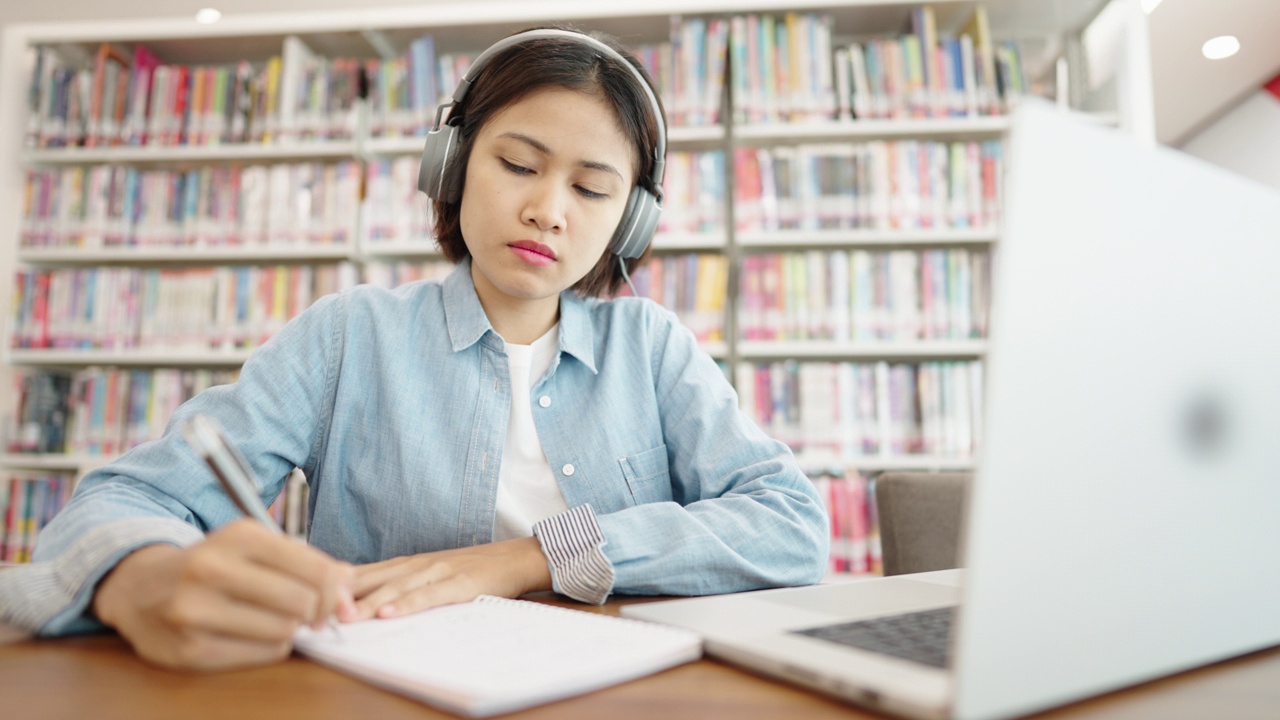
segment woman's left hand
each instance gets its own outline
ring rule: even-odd
[[[537,539],[531,537],[464,548],[400,557],[357,567],[354,594],[356,601],[356,616],[344,615],[341,619],[348,621],[402,616],[440,605],[467,602],[482,594],[515,597],[531,592],[552,589],[552,581],[546,558]]]

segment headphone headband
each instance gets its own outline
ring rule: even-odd
[[[649,84],[635,67],[617,51],[597,39],[583,33],[558,29],[547,28],[530,30],[506,37],[496,42],[474,59],[452,95],[452,102],[441,105],[437,111],[434,129],[439,129],[444,112],[462,101],[468,94],[476,78],[493,57],[513,46],[537,39],[565,39],[586,44],[619,63],[631,73],[648,100],[658,127],[658,135],[652,175],[653,186],[660,191],[665,171],[666,143],[667,134],[664,117],[657,99]]]

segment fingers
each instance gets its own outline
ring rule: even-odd
[[[389,617],[404,614],[399,608],[404,598],[423,588],[457,579],[454,570],[447,561],[431,559],[429,555],[412,558],[413,562],[402,562],[362,577],[357,587],[364,590],[356,603],[358,618]],[[371,586],[369,582],[376,582],[377,586]]]
[[[359,567],[356,571],[355,588],[357,603],[357,619],[394,617],[441,605],[468,601],[483,593],[515,598],[526,592],[552,588],[551,577],[539,542],[534,537],[403,557]]]
[[[392,601],[380,605],[377,610],[377,616],[381,618],[389,618],[412,614],[443,605],[466,602],[474,599],[480,594],[473,583],[469,582],[462,576],[455,575],[446,577],[438,582],[423,583],[401,594]]]
[[[239,561],[231,568],[215,559],[200,569],[210,574],[209,581],[217,583],[236,598],[287,614],[319,628],[332,615],[350,615],[353,611],[352,589],[355,577],[354,568],[318,550],[269,530],[252,521],[237,521],[226,526],[210,536],[210,548],[231,548],[231,553],[213,553],[218,559]]]
[[[321,590],[291,575],[286,575],[232,554],[212,551],[203,548],[195,550],[185,569],[186,578],[196,587],[215,589],[232,599],[299,622],[310,622],[317,616],[321,600]]]
[[[173,669],[212,671],[258,666],[282,660],[290,654],[292,647],[292,640],[267,641],[247,639],[242,637],[202,634],[166,646],[163,650],[136,648],[145,660],[161,666]]]
[[[211,635],[269,644],[290,643],[301,620],[292,614],[273,611],[256,604],[241,601],[209,586],[189,585],[183,587],[161,610],[161,620],[167,624],[183,644],[189,644]]]

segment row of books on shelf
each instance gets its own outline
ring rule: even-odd
[[[23,248],[208,247],[275,245],[344,245],[356,236],[357,207],[363,212],[364,240],[371,243],[430,239],[433,225],[432,205],[417,188],[418,156],[372,159],[362,167],[354,161],[204,166],[187,170],[146,170],[124,165],[105,165],[34,168],[26,171],[20,244]],[[669,156],[661,232],[698,233],[724,229],[724,153],[720,151],[695,152],[673,151]]]
[[[639,295],[657,302],[677,314],[682,324],[689,328],[700,341],[716,342],[725,340],[724,324],[730,261],[727,256],[717,253],[690,253],[679,255],[652,256],[645,265],[632,274],[633,283]],[[631,295],[630,290],[624,286],[619,295]]]
[[[356,285],[356,270],[349,262],[329,265],[227,266],[177,269],[110,267],[24,271],[16,274],[11,346],[19,348],[88,349],[187,349],[225,350],[256,347],[321,296]]]
[[[720,123],[729,27],[724,19],[686,18],[675,16],[671,22],[669,40],[660,43],[640,45],[630,49],[652,78],[667,113],[668,122],[674,126],[705,126]],[[400,57],[362,61],[370,113],[369,130],[372,137],[423,135],[432,124],[438,105],[447,101],[474,61],[474,54],[460,53],[437,54],[435,39],[432,34],[424,34],[410,42],[407,52]],[[302,97],[310,99],[324,91],[307,91],[314,83],[304,81]],[[306,107],[305,113],[323,117],[324,107]],[[324,62],[313,54],[302,56],[305,64]]]
[[[447,100],[475,57],[469,53],[437,54],[434,36],[425,33],[411,41],[401,56],[388,58],[324,57],[295,35],[284,38],[280,53],[261,61],[242,59],[221,64],[197,65],[166,62],[144,44],[102,43],[88,62],[68,62],[55,47],[36,47],[28,90],[28,147],[172,146],[352,139],[359,131],[361,105],[368,106],[368,131],[372,137],[421,135],[431,126],[437,105]],[[720,19],[673,18],[670,40],[634,49],[657,85],[674,125],[719,123],[729,23]]]
[[[392,158],[373,158],[366,163],[364,198],[361,205],[363,241],[369,245],[391,242],[420,242],[434,245],[434,210],[432,202],[417,187],[420,158],[416,156],[401,156]]]
[[[734,172],[735,224],[740,231],[858,228],[877,229],[970,229],[993,228],[998,224],[1002,182],[1000,142],[875,141],[862,143],[832,143],[764,148],[741,147],[734,150]]]
[[[833,573],[862,574],[880,574],[882,570],[878,520],[874,496],[875,480],[853,471],[839,475],[828,472],[812,475],[813,482],[828,510],[831,536],[829,571]],[[38,534],[69,501],[77,479],[75,474],[67,472],[23,473],[10,472],[0,484],[0,561],[11,563],[30,562]],[[268,507],[268,512],[288,536],[305,538],[308,532],[310,487],[301,471],[296,469],[286,479],[281,492]]]
[[[179,269],[107,267],[23,271],[15,275],[12,347],[64,349],[213,349],[254,348],[321,296],[356,285],[356,269],[350,262],[325,265],[223,266]],[[713,252],[655,256],[632,276],[640,293],[674,311],[703,341],[724,340],[724,316],[728,275],[728,257]],[[415,262],[368,263],[363,266],[363,281],[388,288],[423,279],[444,279],[456,266],[442,259]]]
[[[920,455],[955,458],[970,457],[979,441],[983,374],[980,361],[906,363],[788,362],[740,363],[733,372],[742,409],[771,434],[807,456],[843,458]],[[42,370],[16,373],[6,448],[10,453],[64,453],[78,455],[114,455],[161,435],[170,416],[182,403],[209,387],[235,382],[239,371],[199,369],[132,369],[93,367],[71,372]]]
[[[243,245],[340,245],[354,242],[361,189],[361,167],[354,161],[330,163],[311,162],[240,166],[205,166],[188,170],[145,170],[120,164],[29,169],[26,173],[21,243],[24,248],[167,246],[184,247]]]
[[[868,456],[908,457],[914,455],[953,458],[972,457],[981,438],[983,366],[979,361],[904,363],[842,363],[785,361],[772,363],[740,363],[734,373],[741,408],[772,436],[788,444],[794,451],[846,460]]]
[[[285,40],[282,53],[257,64],[246,59],[217,65],[190,65],[164,62],[144,44],[101,43],[88,64],[65,62],[55,47],[34,47],[34,67],[28,91],[27,146],[36,147],[170,146],[233,143],[264,143],[305,138],[350,138],[357,132],[356,102],[364,80],[359,60],[308,58],[301,40],[291,36]]]
[[[747,340],[913,341],[974,339],[986,337],[991,280],[991,253],[961,249],[931,250],[853,251],[839,250],[745,255],[742,260],[739,298],[739,335]]]
[[[389,288],[420,279],[443,279],[454,267],[445,260],[366,264],[360,279],[353,264],[223,266],[188,268],[95,267],[21,271],[15,277],[11,347],[67,349],[183,348],[224,349],[255,347],[321,296],[354,286],[359,280]],[[991,272],[991,253],[960,248],[927,250],[845,250],[750,254],[743,256],[737,309],[740,336],[747,341],[781,340],[856,342],[980,339],[987,335]],[[723,341],[730,259],[719,252],[656,255],[632,277],[638,293],[674,311],[701,341]]]
[[[447,100],[474,58],[470,53],[438,54],[432,34],[415,37],[398,56],[387,58],[324,57],[296,36],[285,36],[279,53],[265,59],[247,58],[219,64],[195,65],[166,62],[143,43],[102,43],[87,62],[69,60],[54,46],[35,47],[28,92],[28,147],[198,145],[348,139],[360,132],[360,107],[368,107],[368,131],[373,137],[420,135],[432,124],[437,104]],[[655,82],[673,127],[720,124],[725,87],[730,84],[735,123],[754,123],[857,118],[968,116],[1002,113],[1025,88],[1016,43],[993,43],[982,6],[958,35],[939,34],[931,11],[926,5],[913,12],[912,32],[838,46],[831,15],[814,13],[746,14],[724,17],[673,17],[667,41],[633,48]]]
[[[933,9],[926,5],[913,10],[910,33],[875,37],[842,45],[837,42],[832,15],[816,13],[788,13],[783,16],[748,14],[733,17],[729,53],[734,123],[800,122],[839,119],[893,119],[993,115],[1005,113],[1028,88],[1022,72],[1018,46],[1011,41],[997,43],[992,40],[985,8],[978,4],[959,34],[939,33]]]
[[[912,33],[903,36],[875,38],[838,47],[833,53],[839,117],[884,118],[970,117],[1001,114],[1008,111],[1029,89],[1023,74],[1018,46],[1013,41],[992,42],[985,8],[978,5],[959,35],[939,35],[933,9],[924,5],[912,11]]]
[[[828,511],[831,537],[828,572],[842,574],[883,574],[883,569],[878,515],[875,500],[875,478],[850,470],[838,473],[829,470],[808,473]]]
[[[364,282],[386,288],[393,288],[406,283],[422,280],[444,280],[456,267],[453,263],[445,260],[406,261],[369,263],[364,266]]]
[[[67,473],[44,473],[40,474],[8,474],[0,484],[0,561],[8,563],[22,563],[30,561],[38,533],[69,500],[74,484],[75,477]]]
[[[659,218],[658,232],[692,234],[720,232],[726,228],[726,179],[728,171],[725,152],[719,150],[702,151],[669,151],[663,184],[662,212]]]
[[[630,275],[639,295],[657,302],[677,314],[682,324],[690,328],[701,342],[718,342],[724,340],[725,307],[729,262],[726,256],[714,253],[691,253],[687,254],[651,256],[647,264]],[[365,265],[365,282],[389,288],[419,280],[443,279],[456,268],[452,263],[440,259],[416,262],[378,263]],[[624,286],[618,296],[631,296],[630,290]]]
[[[694,127],[715,125],[723,123],[722,111],[727,69],[730,22],[722,17],[707,18],[672,16],[668,42],[637,47],[633,51],[656,85],[669,123],[674,126]]]
[[[179,369],[128,369],[93,367],[71,372],[45,371],[15,373],[12,424],[7,435],[6,450],[11,453],[63,453],[77,455],[110,456],[122,453],[144,442],[161,436],[171,416],[183,402],[212,386],[235,383],[239,370]]]
[[[30,563],[38,534],[69,501],[77,479],[75,474],[66,472],[45,473],[9,473],[0,483],[0,563]],[[309,518],[308,509],[309,487],[302,473],[296,469],[286,480],[283,490],[268,508],[269,513],[286,533],[293,537],[306,538]]]

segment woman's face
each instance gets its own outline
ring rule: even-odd
[[[479,298],[489,314],[509,309],[524,313],[541,307],[558,308],[558,294],[584,277],[601,259],[618,224],[634,182],[635,151],[618,125],[613,109],[597,96],[555,86],[535,91],[493,115],[477,133],[468,162],[460,213],[461,231],[472,258],[472,273]]]

